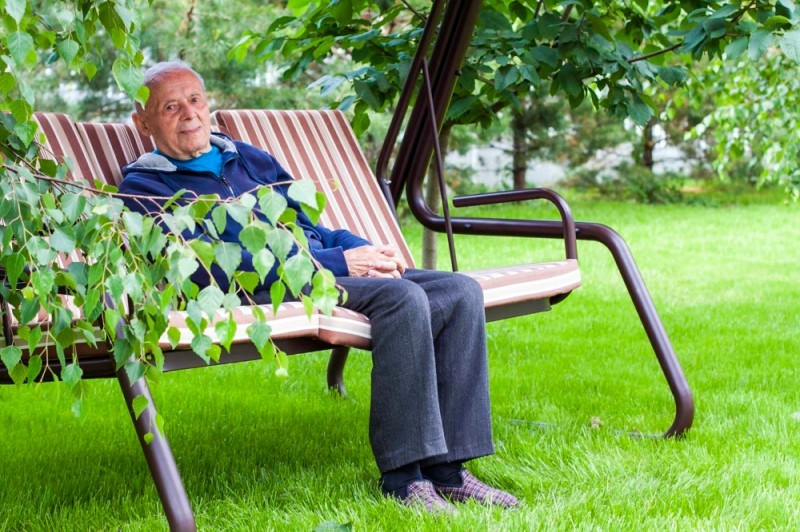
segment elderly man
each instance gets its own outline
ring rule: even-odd
[[[481,483],[462,466],[465,461],[493,453],[488,387],[486,344],[482,290],[471,278],[453,273],[407,269],[400,254],[391,246],[370,242],[346,230],[332,230],[311,222],[295,202],[287,197],[288,205],[298,211],[297,222],[307,235],[309,250],[316,260],[335,275],[338,284],[349,293],[342,305],[370,318],[373,342],[369,439],[381,476],[382,492],[410,506],[421,505],[429,511],[453,511],[452,502],[475,500],[486,504],[513,507],[519,503],[512,495]],[[153,137],[157,149],[125,167],[120,192],[146,199],[126,198],[127,207],[146,214],[157,214],[162,208],[157,198],[170,197],[182,189],[192,194],[214,194],[227,199],[263,186],[293,179],[270,154],[221,134],[211,133],[209,107],[202,78],[184,62],[167,62],[154,65],[145,74],[144,83],[151,91],[145,107],[138,106],[132,118],[140,132]],[[230,218],[220,240],[238,243],[241,226]],[[244,249],[240,269],[254,271],[251,255]],[[220,271],[211,271],[223,291],[229,289],[227,277]],[[211,282],[207,273],[199,272],[192,279],[202,286]],[[266,289],[278,276],[273,270],[261,288]],[[285,197],[285,187],[275,187]]]

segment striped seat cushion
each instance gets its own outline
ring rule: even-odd
[[[314,338],[333,345],[345,345],[365,349],[371,349],[371,338],[369,320],[361,314],[335,306],[332,316],[326,316],[315,309],[309,317],[301,302],[286,302],[279,306],[277,312],[273,314],[271,305],[261,305],[271,329],[271,338],[276,341],[306,338]],[[234,309],[233,313],[237,326],[232,344],[249,343],[247,328],[256,321],[252,306],[242,306]],[[193,336],[186,323],[187,313],[183,311],[172,311],[170,315],[170,325],[175,326],[180,331],[181,335],[175,350],[189,349]],[[204,332],[216,343],[217,337],[214,326],[216,322],[227,318],[227,313],[220,310]],[[173,348],[165,333],[160,342],[160,346],[167,351]]]
[[[569,260],[527,264],[461,272],[475,279],[483,288],[485,305],[488,321],[510,317],[514,315],[525,314],[535,310],[526,311],[524,303],[531,300],[544,299],[570,292],[581,285],[581,278],[577,260]],[[503,308],[520,305],[519,311],[510,314]]]

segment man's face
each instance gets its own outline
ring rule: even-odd
[[[180,160],[187,160],[196,157],[210,149],[210,113],[202,83],[193,72],[186,70],[167,71],[157,78],[150,88],[150,94],[144,109],[133,114],[134,123],[142,134],[152,136],[159,151],[168,156]]]

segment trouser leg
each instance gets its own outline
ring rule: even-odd
[[[408,272],[408,279],[417,284],[425,291],[429,299],[431,310],[431,321],[437,373],[437,387],[442,423],[448,450],[445,455],[430,457],[422,461],[422,465],[444,462],[464,461],[493,453],[488,377],[485,315],[482,290],[476,281],[466,276],[442,272],[414,270]]]
[[[380,471],[386,471],[415,461],[430,462],[462,460],[493,453],[489,409],[485,330],[482,293],[476,283],[467,277],[439,272],[409,270],[402,279],[338,278],[339,284],[348,291],[348,300],[342,305],[370,317],[373,334],[372,397],[370,415],[370,440]]]

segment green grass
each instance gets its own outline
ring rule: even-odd
[[[578,244],[585,285],[551,312],[489,324],[490,369],[497,454],[471,464],[476,474],[522,497],[525,506],[513,512],[466,505],[455,518],[436,518],[403,509],[380,496],[367,438],[370,362],[368,353],[354,352],[346,370],[349,400],[325,392],[325,352],[290,358],[290,378],[276,379],[271,365],[257,362],[167,374],[154,393],[201,530],[310,530],[324,524],[351,524],[354,530],[716,530],[795,529],[800,522],[800,399],[800,308],[798,207],[770,204],[708,208],[680,205],[659,207],[578,201],[572,206],[577,219],[606,223],[619,231],[631,247],[696,397],[696,420],[687,437],[679,441],[630,437],[629,432],[657,433],[666,429],[674,416],[671,397],[608,251],[597,243]],[[115,381],[91,381],[87,415],[80,420],[71,416],[69,392],[59,385],[0,388],[0,530],[165,530],[166,521]],[[557,241],[456,238],[461,268],[557,258],[561,252]],[[479,212],[519,217],[540,216],[547,211],[534,206],[508,206]],[[408,230],[409,242],[418,249],[419,230]],[[442,240],[441,265],[446,268],[447,253]]]

